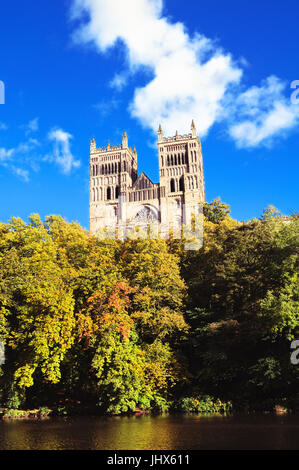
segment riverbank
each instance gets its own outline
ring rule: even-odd
[[[104,414],[100,412],[98,408],[91,407],[71,408],[60,407],[55,409],[51,409],[46,407],[42,407],[37,409],[27,410],[0,408],[0,419],[7,420],[29,420],[48,419],[52,417],[86,417],[90,416],[99,417],[127,417],[134,416],[138,417],[148,415],[152,416],[175,415],[187,416],[192,415],[203,417],[228,416],[236,416],[240,414],[240,411],[234,413],[232,409],[222,410],[188,411],[178,410],[166,413],[160,412],[155,412],[138,408],[133,412],[114,414]],[[281,406],[276,406],[273,411],[253,412],[242,413],[248,415],[254,415],[258,414],[265,415],[282,416],[295,414],[293,412]]]
[[[42,407],[42,408],[30,410],[8,409],[2,408],[4,409],[0,409],[0,418],[3,419],[18,419],[22,420],[27,419],[43,419],[48,418],[53,411],[53,410],[50,409],[45,407]]]

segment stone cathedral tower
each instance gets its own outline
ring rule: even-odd
[[[164,137],[161,124],[158,131],[159,183],[153,183],[143,172],[137,177],[137,152],[128,147],[128,138],[125,131],[122,140],[122,145],[109,146],[97,148],[94,137],[90,144],[90,232],[95,233],[102,230],[114,231],[117,227],[120,238],[125,238],[126,234],[138,226],[142,228],[152,227],[156,236],[159,232],[161,237],[168,238],[170,229],[179,238],[182,227],[192,227],[192,218],[200,213],[202,204],[205,199],[204,181],[201,143],[197,135],[194,121],[192,121],[191,133],[183,135],[176,134],[172,137]]]

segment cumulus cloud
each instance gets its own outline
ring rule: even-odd
[[[227,88],[231,85],[239,82],[242,72],[234,63],[230,55],[223,53],[214,46],[210,40],[199,34],[192,38],[188,35],[182,23],[171,24],[167,19],[162,17],[162,0],[129,0],[125,2],[117,0],[76,0],[73,9],[73,18],[79,18],[87,11],[90,16],[89,22],[85,23],[75,32],[74,40],[85,42],[93,41],[100,52],[104,52],[120,39],[126,45],[128,64],[132,72],[141,67],[151,70],[154,77],[146,86],[136,89],[130,108],[131,114],[140,120],[144,126],[150,127],[156,131],[159,123],[163,121],[163,127],[166,133],[170,133],[177,129],[182,132],[186,130],[186,126],[192,118],[196,119],[199,133],[203,136],[221,114],[221,101]],[[111,83],[121,88],[129,76],[118,73]]]
[[[239,147],[255,147],[261,144],[267,145],[271,145],[275,137],[284,135],[286,131],[291,129],[299,124],[299,107],[290,104],[284,95],[286,84],[273,75],[265,80],[263,84],[259,87],[252,87],[245,92],[239,95],[235,103],[237,113],[241,122],[232,125],[229,130],[230,134],[235,140]]]
[[[48,138],[52,141],[54,145],[53,152],[47,159],[55,161],[60,167],[63,173],[67,174],[71,172],[72,169],[80,166],[80,161],[75,159],[71,151],[70,146],[70,142],[73,136],[61,129],[53,129],[48,133]]]
[[[238,65],[233,59],[231,54],[220,49],[213,41],[201,34],[196,34],[191,37],[182,23],[174,23],[162,15],[163,0],[73,0],[71,16],[75,20],[79,20],[80,25],[74,32],[74,40],[79,43],[94,43],[101,54],[121,41],[125,46],[128,73],[117,73],[109,84],[121,90],[126,84],[130,75],[140,69],[151,72],[147,84],[136,89],[130,105],[131,115],[139,119],[142,124],[156,131],[159,123],[163,123],[164,133],[173,134],[176,129],[183,133],[192,118],[196,120],[198,132],[202,136],[206,135],[215,122],[223,121],[231,138],[235,140],[238,146],[251,147],[270,142],[272,138],[282,130],[291,130],[297,123],[298,111],[283,96],[284,85],[280,80],[269,77],[261,87],[253,87],[246,91],[241,91],[243,68],[247,66],[245,59],[240,60]]]

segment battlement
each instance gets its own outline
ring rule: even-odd
[[[112,146],[108,145],[105,147],[101,147],[97,148],[96,146],[95,151],[96,152],[105,153],[111,151],[113,152],[117,150],[121,150],[123,148],[122,145],[114,145]]]
[[[163,137],[163,142],[167,142],[183,140],[190,139],[194,138],[191,133],[189,134],[180,135],[176,134],[175,136],[171,137]]]
[[[132,148],[128,146],[128,138],[126,132],[125,130],[122,137],[122,144],[114,145],[111,146],[109,140],[107,146],[97,147],[96,144],[94,137],[92,139],[90,143],[90,154],[92,155],[97,154],[100,156],[99,154],[106,154],[118,152],[122,150],[125,150],[131,154],[133,158],[137,159],[137,154],[136,149],[132,150]]]

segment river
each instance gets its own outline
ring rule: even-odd
[[[20,449],[59,450],[65,449],[76,450],[92,449],[99,450],[189,450],[195,449],[202,450],[230,449],[237,450],[260,450],[299,449],[299,416],[252,415],[203,417],[196,415],[154,416],[144,415],[128,417],[109,417],[105,418],[97,417],[51,418],[43,420],[4,420],[0,421],[0,450]]]

